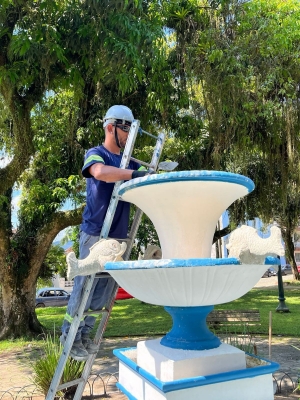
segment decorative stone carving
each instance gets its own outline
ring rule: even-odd
[[[67,256],[66,260],[68,265],[67,276],[68,280],[72,279],[78,275],[88,275],[97,273],[103,271],[106,262],[123,261],[122,257],[127,247],[125,242],[120,243],[116,240],[112,239],[101,239],[90,248],[90,253],[86,259],[80,260],[77,259],[74,252],[70,252]]]
[[[228,245],[226,246],[229,251],[229,256],[237,258],[244,264],[264,264],[266,256],[284,256],[285,252],[282,243],[281,230],[276,226],[272,226],[270,229],[271,235],[267,238],[262,238],[258,235],[257,230],[248,226],[244,225],[232,232],[230,236]]]

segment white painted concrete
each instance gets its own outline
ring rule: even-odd
[[[137,186],[127,191],[121,196],[122,200],[130,202],[138,206],[152,221],[157,231],[159,237],[163,258],[203,258],[210,257],[213,237],[216,225],[220,216],[234,201],[248,193],[248,189],[242,185],[233,183],[217,181],[203,181],[199,180],[185,181],[176,181],[156,184],[154,179],[153,184],[144,186]]]
[[[223,343],[216,349],[198,351],[173,349],[160,344],[160,339],[151,340],[138,342],[137,347],[137,365],[141,367],[145,370],[150,373],[158,379],[164,381],[170,381],[203,375],[208,375],[231,371],[246,368],[246,361],[244,352],[232,346]]]
[[[137,400],[226,400],[274,400],[273,389],[273,383],[272,374],[263,375],[247,378],[217,383],[208,385],[193,387],[186,389],[180,389],[165,393],[159,389],[147,379],[129,367],[124,363],[120,361],[119,366],[119,384]]]

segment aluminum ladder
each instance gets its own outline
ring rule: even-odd
[[[90,354],[85,364],[81,377],[75,380],[61,384],[60,383],[80,322],[83,316],[98,313],[102,315],[95,335],[94,341],[98,346],[98,352],[101,344],[108,320],[111,313],[118,288],[116,281],[107,305],[107,310],[84,312],[85,307],[93,284],[94,279],[108,278],[113,279],[108,273],[100,273],[87,276],[80,305],[71,325],[59,360],[45,400],[54,400],[57,392],[72,386],[77,386],[76,392],[73,398],[75,400],[81,399],[89,376],[97,354]],[[141,129],[139,120],[134,120],[131,126],[126,144],[120,165],[120,168],[124,169],[128,167],[130,160],[136,161],[150,169],[156,172],[158,165],[165,139],[165,135],[161,133],[157,136],[151,134]],[[152,157],[151,162],[147,163],[136,159],[131,156],[138,132],[144,134],[156,139],[156,143]],[[119,199],[118,193],[119,188],[123,181],[119,181],[115,183],[110,202],[104,221],[99,239],[107,238],[110,230]],[[132,248],[141,220],[143,212],[137,208],[130,231],[128,239],[126,240],[127,248],[123,256],[124,261],[129,259]]]

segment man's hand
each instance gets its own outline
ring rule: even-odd
[[[150,174],[154,174],[156,172],[152,170],[144,170],[142,171],[133,171],[132,175],[132,179],[137,178],[143,177]]]

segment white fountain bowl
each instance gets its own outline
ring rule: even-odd
[[[108,262],[105,266],[105,271],[109,272],[120,286],[136,298],[142,301],[156,305],[186,307],[211,305],[227,303],[240,297],[247,293],[259,280],[267,268],[267,265],[240,265],[237,259],[231,258],[226,259],[171,259],[118,262]]]
[[[182,259],[189,258],[207,258],[211,256],[211,250],[214,233],[218,220],[222,214],[235,200],[246,195],[254,189],[254,184],[250,179],[241,175],[219,171],[180,171],[168,173],[157,174],[131,180],[120,186],[119,194],[122,200],[133,203],[143,211],[152,221],[157,232],[162,250],[163,258],[168,259],[178,258]]]

